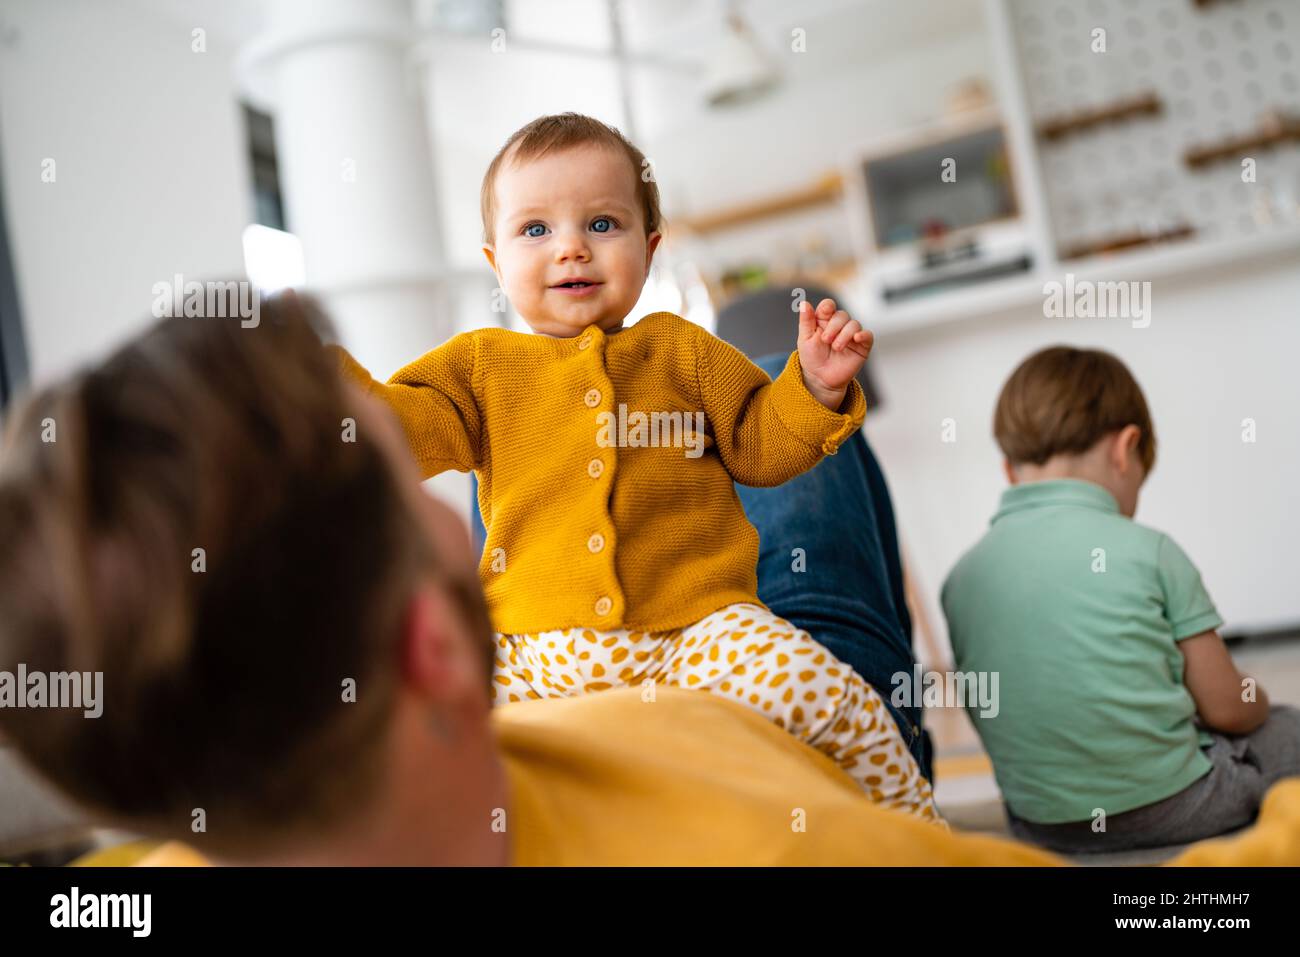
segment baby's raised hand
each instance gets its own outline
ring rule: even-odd
[[[837,310],[833,299],[825,298],[815,308],[807,301],[801,302],[799,312],[798,348],[805,385],[811,393],[832,411],[838,411],[848,385],[866,360],[873,343],[873,333],[864,329],[843,310]]]

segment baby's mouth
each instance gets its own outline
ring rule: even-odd
[[[565,297],[575,299],[583,299],[591,297],[601,287],[602,283],[584,279],[575,279],[551,286],[550,290],[556,292]]]

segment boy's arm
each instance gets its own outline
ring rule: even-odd
[[[1204,586],[1199,572],[1183,550],[1168,535],[1161,535],[1157,549],[1157,571],[1164,598],[1164,613],[1184,660],[1183,682],[1194,702],[1201,720],[1209,729],[1229,734],[1243,734],[1255,730],[1267,719],[1268,701],[1262,688],[1254,687],[1252,696],[1246,694],[1246,678],[1238,671],[1217,630],[1223,623]]]
[[[424,479],[448,470],[467,471],[479,466],[482,428],[481,414],[473,388],[475,344],[471,334],[461,334],[402,368],[385,383],[378,381],[342,347],[332,345],[325,347],[334,353],[343,375],[367,393],[387,404],[397,417]]]
[[[1269,701],[1263,688],[1255,685],[1252,696],[1245,693],[1247,677],[1240,673],[1218,632],[1210,630],[1182,640],[1177,644],[1184,658],[1184,683],[1192,697],[1202,721],[1209,729],[1232,735],[1248,734],[1262,725],[1268,717]]]
[[[793,351],[783,371],[773,380],[735,347],[700,329],[697,341],[697,371],[703,411],[713,432],[719,456],[733,479],[741,484],[762,487],[778,485],[812,468],[825,454],[832,454],[862,423],[866,408],[865,399],[857,380],[850,380],[838,411],[831,411],[809,391],[805,384],[798,351]]]

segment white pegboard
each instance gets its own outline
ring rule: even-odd
[[[1220,240],[1252,236],[1276,226],[1300,224],[1300,144],[1293,142],[1249,153],[1257,162],[1257,183],[1243,183],[1240,160],[1227,160],[1194,170],[1183,161],[1187,149],[1254,132],[1270,109],[1300,116],[1300,0],[1222,0],[1202,8],[1192,0],[1009,0],[1008,8],[1033,124],[1154,92],[1165,107],[1158,116],[1133,118],[1076,132],[1055,141],[1037,140],[1052,236],[1059,251],[1130,231],[1153,231],[1184,222],[1194,227],[1198,239]],[[1106,30],[1104,54],[1092,50],[1096,27]]]

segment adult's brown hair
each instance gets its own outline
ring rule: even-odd
[[[587,144],[602,146],[627,156],[631,174],[634,178],[647,236],[663,227],[660,196],[651,168],[643,153],[615,128],[591,117],[573,112],[540,116],[512,134],[490,163],[481,185],[481,213],[483,225],[483,242],[495,244],[496,202],[494,188],[497,173],[506,161],[519,165],[549,153]]]
[[[1080,454],[1093,447],[1100,438],[1134,424],[1140,431],[1136,452],[1147,473],[1153,469],[1156,456],[1156,438],[1146,400],[1136,379],[1119,359],[1105,351],[1056,346],[1041,350],[1023,361],[1004,385],[995,410],[993,428],[997,442],[1012,465],[1029,464],[1041,465],[1056,454]]]
[[[419,532],[384,450],[363,426],[348,431],[357,406],[319,339],[325,320],[311,301],[287,294],[263,302],[257,327],[215,318],[165,318],[101,364],[31,395],[9,418],[0,461],[0,670],[103,672],[101,717],[88,720],[80,710],[0,709],[0,726],[39,772],[109,823],[232,856],[263,852],[273,838],[295,839],[362,807],[377,774],[396,685],[400,618],[416,581],[439,567],[430,541]],[[348,681],[355,682],[355,701],[345,700]],[[472,589],[456,599],[482,600]]]

